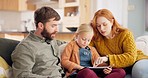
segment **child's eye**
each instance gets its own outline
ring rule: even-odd
[[[97,27],[101,27],[101,25],[97,25]]]
[[[87,39],[86,38],[82,38],[82,40],[86,41]]]
[[[84,41],[88,41],[89,43],[90,39],[84,38],[83,38],[81,39]]]
[[[90,41],[89,39],[88,42]]]

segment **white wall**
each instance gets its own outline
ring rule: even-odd
[[[4,31],[15,30],[13,31],[18,30],[18,28],[20,24],[19,20],[20,22],[20,13],[16,12],[8,11],[0,11],[0,20],[4,22],[3,23],[1,26],[1,30]]]
[[[33,30],[35,29],[34,18],[34,11],[20,11],[22,12],[16,11],[0,11],[0,31],[9,32],[14,31],[14,32],[18,31],[19,32],[23,32],[27,30],[25,28],[26,26],[28,31]],[[60,27],[62,26],[61,22],[63,18],[64,14],[63,10],[61,9],[54,9],[60,14],[61,18],[59,26],[60,25],[61,25]],[[63,28],[59,28],[59,31],[63,31],[61,29]]]
[[[110,10],[113,14],[118,22],[125,27],[127,27],[128,19],[128,10],[127,6],[128,4],[128,0],[99,0],[95,1],[97,0],[92,0],[91,4],[92,4],[91,8],[92,6],[91,10],[92,9],[91,13],[92,11],[91,16],[92,18],[94,14],[94,13],[100,9],[105,8]]]
[[[25,24],[24,21],[27,21],[28,22],[27,26],[28,24],[29,29],[33,29],[32,25],[31,24],[33,21],[33,11],[17,12],[19,11],[0,11],[0,20],[2,24],[1,25],[1,31],[5,31],[8,32],[12,31],[16,32],[17,31],[21,31],[19,32],[25,31],[25,26],[24,28]],[[29,20],[30,18],[30,22]]]
[[[147,20],[146,21],[145,10],[145,0],[99,0],[95,1],[97,0],[92,0],[92,7],[96,7],[94,8],[92,8],[91,18],[95,12],[100,8],[107,8],[112,9],[110,10],[114,12],[112,13],[116,15],[115,16],[121,24],[126,27],[133,32],[135,38],[136,38],[142,35],[147,35],[148,33],[148,31],[145,31],[145,23]],[[123,14],[123,16],[119,16],[121,15]],[[119,11],[117,10],[118,8],[119,10]],[[120,14],[117,14],[118,13]]]
[[[134,7],[134,9],[129,11],[128,12],[128,27],[134,34],[135,38],[145,34],[146,33],[147,33],[145,30],[145,20],[146,22],[145,17],[145,0],[129,0],[129,5],[135,6]]]
[[[27,31],[30,31],[35,29],[34,18],[34,11],[24,11],[26,12],[21,12],[21,16],[19,17],[21,17],[20,21],[21,19],[20,30],[21,31],[26,31],[25,27],[27,27]],[[25,22],[26,22],[26,23],[25,24]]]

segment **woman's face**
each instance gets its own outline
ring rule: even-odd
[[[111,33],[113,22],[113,20],[110,21],[104,17],[98,17],[97,20],[97,29],[100,33],[101,34],[106,37],[110,37],[112,34]]]

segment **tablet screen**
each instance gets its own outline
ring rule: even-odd
[[[102,73],[103,73],[103,69],[108,67],[110,66],[100,66],[98,67],[87,67],[92,70],[97,74]]]
[[[87,68],[94,69],[103,69],[108,67],[110,66],[100,66],[98,67],[89,67]]]

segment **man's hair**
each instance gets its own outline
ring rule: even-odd
[[[50,20],[48,19],[56,18],[53,20],[59,21],[61,19],[60,16],[53,8],[49,7],[44,7],[37,9],[34,14],[34,19],[36,27],[38,27],[38,23],[40,22],[44,24]]]

